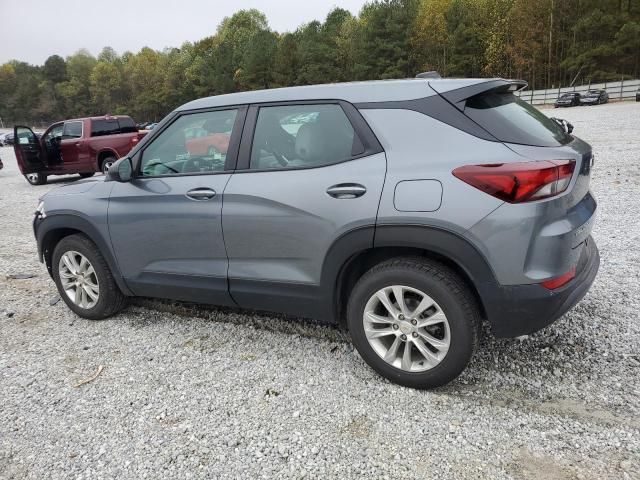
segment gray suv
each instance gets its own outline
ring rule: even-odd
[[[430,388],[450,382],[466,367],[477,344],[480,324],[485,319],[497,337],[511,337],[532,333],[557,319],[585,295],[598,270],[599,254],[590,234],[597,205],[589,190],[592,155],[590,146],[513,94],[526,83],[500,79],[415,79],[310,86],[238,93],[194,100],[171,113],[102,179],[92,179],[57,188],[43,197],[33,220],[39,253],[69,309],[88,319],[103,319],[121,310],[130,296],[145,296],[285,313],[345,324],[362,358],[382,376],[407,387]]]

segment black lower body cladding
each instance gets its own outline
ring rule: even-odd
[[[577,269],[576,277],[566,285],[555,290],[549,290],[539,284],[507,286],[500,286],[484,300],[493,334],[498,337],[513,337],[529,334],[539,330],[551,324],[573,307],[584,297],[594,281],[599,268],[600,259],[597,246],[590,236],[586,241]]]
[[[470,243],[459,235],[445,230],[423,226],[405,226],[383,225],[376,228],[375,247],[397,245],[398,239],[402,238],[403,246],[424,249],[453,262],[475,289],[478,299],[491,326],[492,333],[497,337],[514,337],[532,333],[551,324],[578,303],[588,291],[596,276],[600,263],[599,253],[592,237],[587,237],[577,268],[576,277],[565,285],[555,290],[550,290],[538,284],[516,285],[502,285],[497,281],[489,264],[481,253]]]

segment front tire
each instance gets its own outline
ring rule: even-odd
[[[55,282],[61,297],[70,309],[83,318],[94,320],[104,319],[120,311],[126,304],[126,296],[120,291],[104,258],[95,244],[83,235],[78,234],[64,237],[54,249],[51,266]]]
[[[28,173],[30,174],[25,174],[24,176],[28,183],[29,183],[34,186],[37,186],[46,184],[47,180],[47,175],[40,173]]]
[[[480,316],[476,301],[466,285],[456,273],[440,263],[418,257],[414,258],[397,258],[378,264],[362,276],[353,289],[347,307],[347,320],[353,343],[362,357],[376,372],[393,382],[407,387],[425,389],[434,388],[450,382],[462,372],[469,362],[477,345]]]

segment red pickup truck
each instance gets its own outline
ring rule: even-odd
[[[28,127],[18,125],[14,129],[14,149],[20,171],[31,185],[44,185],[49,175],[79,174],[83,177],[93,176],[95,172],[106,172],[113,162],[130,151],[147,132],[139,132],[133,120],[127,116],[103,116],[68,120],[51,125],[40,138]]]

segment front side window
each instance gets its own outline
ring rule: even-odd
[[[46,144],[48,144],[52,142],[53,141],[58,141],[62,135],[63,129],[63,124],[61,123],[50,128],[48,132],[45,134],[44,139]]]
[[[227,154],[236,117],[238,113],[237,109],[231,109],[182,115],[155,138],[143,152],[140,171],[141,176],[154,176],[199,173],[224,171]]]
[[[63,127],[62,138],[63,140],[68,139],[81,138],[83,130],[83,123],[80,121],[75,121],[71,122],[66,122]]]
[[[266,107],[260,108],[255,129],[252,147],[250,169],[296,168],[315,167],[345,161],[364,152],[364,148],[353,127],[339,104],[326,104],[324,105],[297,105]]]

